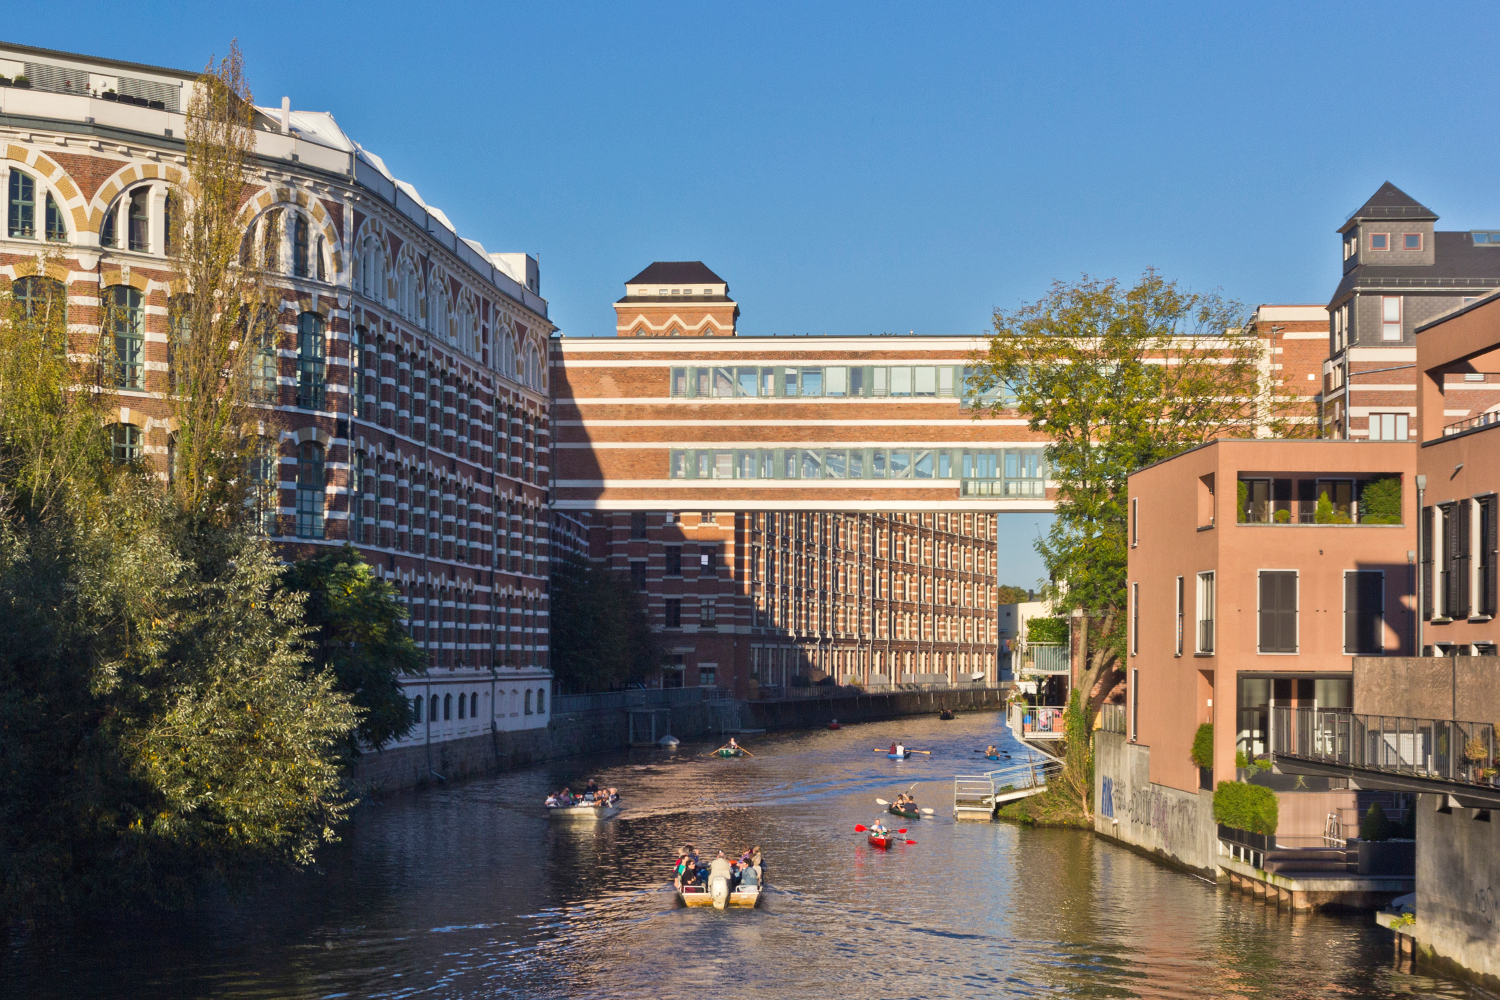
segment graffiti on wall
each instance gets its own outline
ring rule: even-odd
[[[1179,857],[1194,851],[1201,837],[1201,811],[1196,797],[1154,785],[1132,791],[1127,782],[1101,775],[1099,809],[1100,817],[1145,828],[1130,839],[1144,846],[1160,846],[1165,852]]]

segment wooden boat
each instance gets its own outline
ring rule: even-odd
[[[887,752],[888,759],[896,760],[901,759],[905,759],[911,756],[912,752],[913,751],[907,750],[900,754]]]
[[[617,802],[613,804],[599,805],[577,804],[570,806],[547,806],[549,819],[561,821],[585,821],[594,822],[612,819],[620,813],[621,807]]]
[[[914,805],[899,805],[893,802],[888,808],[889,813],[908,819],[917,820],[923,818],[919,808]]]
[[[740,748],[731,748],[725,747],[714,752],[714,755],[724,758],[735,757],[743,756],[743,750]]]
[[[761,891],[760,887],[737,887],[721,900],[715,899],[715,894],[710,887],[699,885],[677,887],[678,898],[688,907],[711,906],[722,909],[727,907],[750,908],[757,906]]]

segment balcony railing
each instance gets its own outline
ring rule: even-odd
[[[1015,708],[1020,715],[1022,736],[1045,739],[1061,739],[1065,736],[1064,707],[1027,706],[1023,705]]]
[[[1272,708],[1272,742],[1275,755],[1350,766],[1421,778],[1494,787],[1499,785],[1495,726],[1489,723],[1354,714],[1343,710],[1283,707]]]
[[[1443,429],[1443,436],[1449,436],[1484,427],[1500,424],[1500,411],[1491,411],[1445,425]]]
[[[1029,643],[1019,651],[1019,661],[1015,673],[1068,674],[1071,670],[1070,646],[1064,644],[1051,644]]]
[[[1127,733],[1126,724],[1126,706],[1114,704],[1105,704],[1101,706],[1100,730],[1123,735]]]

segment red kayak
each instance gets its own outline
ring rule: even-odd
[[[828,725],[828,729],[833,730],[837,730],[841,729],[841,725],[837,722],[833,722]]]
[[[871,832],[868,836],[868,841],[871,846],[884,850],[888,849],[891,843],[895,838],[889,835],[879,836]]]

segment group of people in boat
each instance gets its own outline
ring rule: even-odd
[[[918,807],[914,798],[909,792],[901,792],[893,804],[897,809],[912,810],[916,810]]]
[[[679,890],[688,886],[710,886],[717,877],[726,877],[731,893],[741,888],[759,888],[764,884],[761,849],[758,845],[747,848],[736,861],[729,860],[723,851],[718,851],[713,860],[705,861],[691,843],[678,848],[674,874],[674,884]]]
[[[620,799],[616,787],[600,788],[591,778],[584,789],[575,796],[568,787],[552,793],[547,797],[545,805],[549,807],[598,806],[607,806],[616,804]]]

